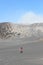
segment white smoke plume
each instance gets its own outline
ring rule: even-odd
[[[29,12],[27,13],[22,16],[21,17],[19,21],[17,22],[20,24],[27,24],[38,23],[43,23],[43,16],[41,15],[36,14],[32,12]]]

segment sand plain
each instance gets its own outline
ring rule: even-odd
[[[21,39],[9,40],[0,40],[0,65],[43,65],[43,40],[42,42],[40,41],[35,42],[31,41],[28,41],[30,40],[23,38],[25,39]],[[19,51],[19,48],[22,46],[23,46],[23,51],[25,51],[21,54]]]

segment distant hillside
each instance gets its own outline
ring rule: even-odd
[[[4,23],[0,23],[0,38],[3,39],[7,39],[12,38],[10,39],[14,38],[13,39],[17,37],[18,38],[28,37],[30,39],[38,39],[43,38],[43,23],[36,23],[29,25],[21,25],[8,22],[2,22]]]

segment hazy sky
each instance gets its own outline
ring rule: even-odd
[[[38,23],[43,22],[43,0],[0,0],[0,22],[10,22],[21,23],[25,24],[34,23],[40,22]]]

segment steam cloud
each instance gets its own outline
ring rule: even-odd
[[[25,14],[26,15],[21,16],[20,20],[17,22],[20,24],[27,24],[38,23],[43,23],[43,16],[41,15],[36,14],[32,12],[29,12]]]

